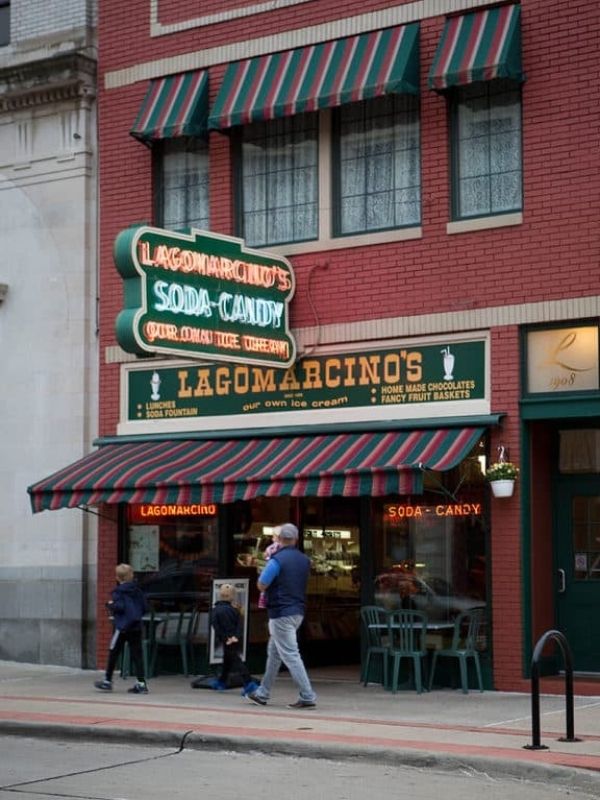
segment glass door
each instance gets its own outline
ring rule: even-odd
[[[582,672],[600,672],[600,634],[598,628],[598,610],[600,606],[600,479],[598,475],[562,475],[559,484],[555,534],[557,611],[559,628],[566,636],[573,654],[574,670]]]
[[[309,665],[341,664],[357,664],[360,659],[360,585],[359,498],[306,498],[302,505],[301,541],[303,550],[311,559],[312,565],[307,592],[307,612],[303,629],[303,650]]]

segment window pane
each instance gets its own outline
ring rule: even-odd
[[[248,245],[259,246],[315,239],[318,235],[318,146],[316,113],[253,124],[243,128],[242,155],[242,233]]]
[[[459,148],[460,162],[463,167],[461,177],[476,177],[487,173],[488,169],[489,155],[487,142],[487,138],[481,137],[476,137],[460,141]]]
[[[420,220],[420,194],[418,105],[416,98],[392,95],[341,107],[338,111],[339,133],[333,145],[336,150],[336,193],[339,209],[338,235],[393,228],[418,224]],[[411,193],[410,202],[404,201],[407,190]]]
[[[453,132],[454,217],[463,218],[520,210],[522,206],[522,167],[520,91],[507,82],[498,81],[464,87],[457,91],[454,107],[455,113]]]
[[[501,174],[494,177],[491,184],[491,209],[492,213],[499,213],[512,210],[520,204],[521,190],[521,176],[520,172],[507,173]]]
[[[491,210],[489,196],[489,181],[485,176],[460,181],[459,187],[460,191],[460,216],[466,217],[484,214],[489,214]]]
[[[208,163],[208,149],[205,141],[177,139],[163,142],[160,158],[161,187],[160,206],[160,222],[165,228],[174,229],[194,227],[206,230],[209,226]]]
[[[10,2],[7,0],[2,1],[4,2],[0,2],[0,47],[10,45]]]

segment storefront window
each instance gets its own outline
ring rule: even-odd
[[[375,571],[374,586],[374,602],[390,610],[411,608],[425,612],[430,621],[452,622],[460,612],[486,604],[486,545],[484,507],[485,489],[476,461],[463,463],[456,475],[441,476],[438,486],[432,480],[422,496],[400,498],[396,501],[373,501]],[[441,493],[442,481],[460,481],[460,491]]]
[[[186,602],[192,603],[197,607],[209,607],[211,583],[218,572],[218,542],[217,507],[213,505],[204,507],[158,506],[129,506],[129,521],[128,538],[129,560],[133,567],[138,581],[154,607],[167,608]]]

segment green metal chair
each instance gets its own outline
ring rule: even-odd
[[[453,658],[458,660],[460,672],[461,687],[463,693],[469,693],[468,678],[468,658],[473,659],[477,675],[480,692],[483,692],[483,685],[479,654],[477,646],[480,630],[485,621],[485,608],[479,607],[462,613],[455,619],[451,647],[434,652],[429,682],[429,686],[431,690],[438,658]]]
[[[195,618],[194,609],[190,608],[185,610],[173,611],[161,613],[162,620],[156,627],[150,664],[150,676],[156,675],[159,651],[165,649],[179,648],[183,673],[187,677],[189,673],[188,664],[188,650],[189,634]]]
[[[389,639],[388,654],[392,661],[391,689],[393,693],[397,692],[400,667],[403,658],[412,662],[413,668],[415,688],[418,693],[423,693],[423,662],[427,654],[426,643],[427,615],[422,612],[410,610],[399,610],[388,614],[388,633]]]
[[[382,664],[383,685],[388,686],[388,670],[387,623],[388,613],[384,608],[376,606],[363,606],[360,611],[366,645],[366,650],[364,664],[360,678],[365,687],[369,681],[371,662],[372,656],[380,656]]]

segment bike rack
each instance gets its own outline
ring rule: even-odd
[[[562,652],[565,668],[566,729],[566,736],[557,740],[563,742],[577,742],[582,740],[574,736],[573,676],[572,655],[570,647],[564,634],[557,630],[549,630],[541,636],[534,649],[531,665],[532,744],[524,745],[524,749],[538,750],[549,748],[540,743],[540,711],[539,688],[539,661],[544,647],[549,639],[554,639],[558,644]]]

